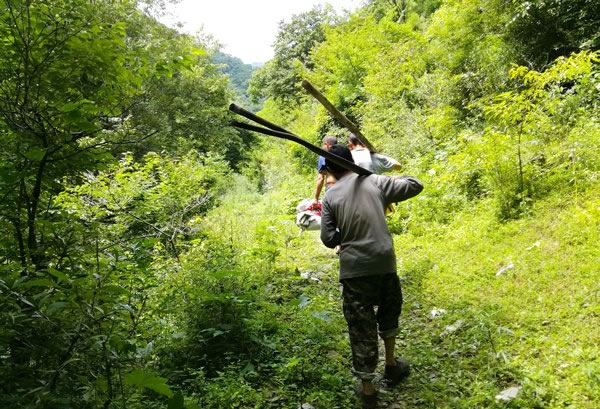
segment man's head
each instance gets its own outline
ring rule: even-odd
[[[336,144],[329,147],[329,152],[349,161],[354,163],[354,160],[350,151],[346,146],[340,144]],[[342,175],[348,171],[347,169],[334,163],[330,160],[326,158],[325,163],[327,170],[333,174],[337,178]]]
[[[329,150],[330,147],[336,144],[337,144],[337,138],[334,136],[325,136],[323,139],[323,149],[328,150]]]
[[[348,139],[348,147],[351,151],[352,150],[359,148],[364,148],[364,144],[362,143],[358,137],[353,134],[351,134],[351,135]]]

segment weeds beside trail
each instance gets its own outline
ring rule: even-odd
[[[420,228],[394,236],[405,302],[400,322],[397,353],[410,361],[413,369],[410,377],[395,388],[382,390],[380,408],[597,408],[599,396],[598,327],[599,319],[598,255],[599,191],[591,191],[585,200],[568,200],[558,196],[541,203],[529,217],[501,224],[486,203],[458,214],[453,222],[442,226],[422,219]],[[320,243],[317,231],[299,235],[287,216],[277,216],[267,225],[246,226],[254,238],[239,241],[252,246],[270,244],[275,254],[244,252],[266,270],[252,274],[253,284],[240,282],[239,286],[255,288],[252,321],[262,323],[247,328],[250,337],[260,338],[271,353],[252,356],[245,365],[233,359],[231,370],[220,371],[204,380],[201,402],[208,407],[294,408],[304,401],[318,408],[344,408],[359,407],[352,390],[357,382],[351,375],[350,348],[341,306],[341,293],[337,278],[337,257]],[[509,387],[520,387],[517,397],[508,403],[495,397]],[[245,393],[233,393],[239,386],[241,378]]]
[[[402,317],[400,349],[414,365],[413,375],[398,389],[397,402],[401,407],[463,408],[482,407],[597,408],[600,396],[600,342],[597,329],[600,324],[598,268],[600,256],[598,246],[600,202],[597,189],[588,200],[568,200],[558,196],[540,204],[531,216],[518,221],[500,224],[486,210],[485,205],[463,213],[447,226],[432,227],[422,235],[407,234],[395,237],[398,254],[402,258],[400,274],[404,279],[405,308]],[[498,393],[511,386],[522,387],[515,401],[508,403],[494,399]]]

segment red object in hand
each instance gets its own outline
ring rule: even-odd
[[[306,210],[309,211],[318,216],[321,216],[321,211],[322,207],[320,202],[315,203],[317,204],[312,204],[307,207]]]

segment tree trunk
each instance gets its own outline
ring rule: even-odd
[[[11,221],[15,230],[15,235],[17,240],[19,251],[19,259],[21,264],[24,269],[27,265],[27,261],[25,248],[22,231],[21,232],[20,211],[20,205],[17,214],[17,216],[13,219]]]
[[[27,225],[28,231],[28,238],[27,242],[31,260],[31,263],[39,270],[43,265],[43,249],[40,249],[38,245],[36,230],[36,221],[41,193],[42,182],[47,161],[47,155],[46,153],[40,162],[37,172],[34,185],[31,196],[29,200]]]

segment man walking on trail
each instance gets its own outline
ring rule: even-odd
[[[423,186],[419,180],[413,177],[401,177],[395,178],[377,175],[360,176],[326,160],[326,168],[338,181],[327,191],[322,204],[321,240],[329,248],[341,245],[339,279],[343,286],[343,311],[348,325],[353,361],[353,372],[362,380],[361,400],[364,409],[375,408],[377,396],[373,381],[378,359],[378,332],[384,342],[386,363],[384,377],[392,386],[408,375],[409,363],[395,358],[394,353],[398,322],[402,304],[402,293],[396,269],[396,261],[392,238],[386,223],[384,211],[389,204],[414,197],[422,191]],[[352,156],[347,146],[335,145],[330,147],[329,152],[353,162]],[[373,310],[378,305],[377,313]]]
[[[398,161],[390,157],[376,153],[371,153],[364,145],[356,135],[351,135],[348,140],[348,147],[350,150],[355,163],[359,166],[369,170],[374,173],[379,174],[393,170],[401,170],[402,168]]]
[[[318,173],[315,192],[314,197],[313,204],[317,204],[319,201],[320,194],[328,176],[325,164],[325,158],[319,155],[317,162],[317,169]],[[333,136],[326,136],[323,140],[323,150],[329,150],[329,148],[337,143],[337,138]]]

